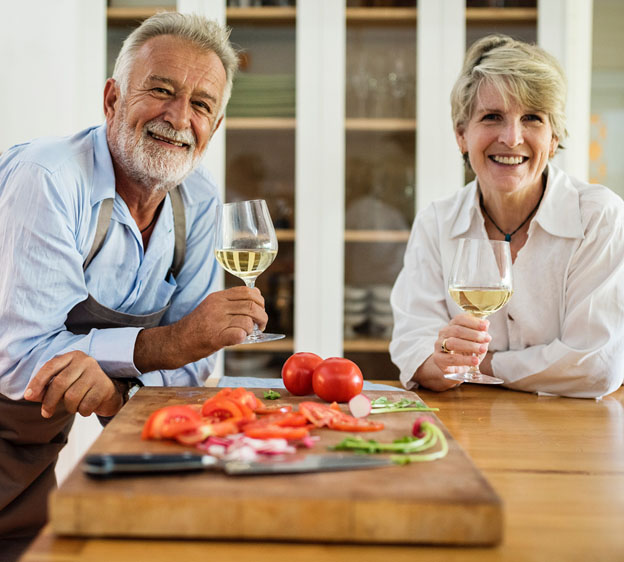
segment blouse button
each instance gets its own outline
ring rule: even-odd
[[[511,315],[512,314],[508,314],[508,318],[510,322],[511,320],[513,323],[514,319]]]

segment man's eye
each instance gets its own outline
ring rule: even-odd
[[[168,90],[164,88],[158,87],[154,88],[151,90],[157,93],[167,95],[171,95],[171,92]]]
[[[542,122],[543,120],[539,115],[533,114],[529,114],[525,116],[525,120],[529,121]]]
[[[200,101],[196,101],[192,103],[200,110],[208,114],[212,113],[212,109],[210,105],[204,102]]]

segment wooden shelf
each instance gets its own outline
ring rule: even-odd
[[[268,6],[260,7],[231,7],[226,9],[226,17],[228,24],[235,23],[257,23],[290,24],[296,22],[296,7],[292,6],[280,7]]]
[[[294,353],[294,342],[292,338],[285,338],[285,339],[269,342],[250,345],[237,345],[226,348],[226,351],[273,352],[277,352]],[[375,353],[384,352],[388,352],[389,340],[376,338],[360,338],[352,340],[344,340],[343,346],[345,353],[354,352],[371,352]]]
[[[296,126],[296,118],[282,118],[278,117],[274,118],[254,118],[228,117],[226,116],[226,121],[225,121],[227,130],[294,130]]]
[[[417,8],[384,8],[372,7],[370,8],[346,8],[346,19],[348,24],[372,24],[415,25],[417,17]],[[227,8],[226,15],[228,23],[294,23],[296,19],[296,7],[268,7],[243,8],[235,7]],[[534,23],[537,21],[537,8],[506,8],[466,8],[466,22]],[[176,11],[174,6],[115,6],[107,8],[107,18],[110,24],[129,24],[139,22],[161,11]]]
[[[250,344],[243,344],[227,347],[225,351],[238,351],[261,352],[281,352],[292,353],[294,349],[294,342],[292,338],[284,338],[284,339],[262,343]]]
[[[486,23],[537,23],[537,8],[503,8],[466,8],[466,22],[471,23],[483,22]]]
[[[276,233],[278,241],[285,242],[295,242],[295,229],[276,229]]]
[[[381,352],[386,353],[389,349],[389,340],[376,338],[359,338],[352,340],[344,340],[343,345],[343,349],[345,353],[362,352],[370,352],[377,353]]]
[[[109,24],[125,25],[137,23],[142,21],[159,12],[168,11],[176,11],[175,6],[112,6],[107,8],[107,19]]]
[[[409,238],[410,232],[409,230],[345,230],[345,242],[371,242],[375,243],[380,242],[407,242]]]
[[[396,131],[415,132],[416,128],[416,119],[386,118],[347,118],[345,124],[346,131],[371,131],[392,132]]]
[[[395,8],[387,7],[365,7],[363,8],[346,8],[346,18],[347,24],[370,24],[415,25],[417,17],[417,8],[407,8],[399,7]]]
[[[349,118],[345,120],[345,127],[347,131],[354,132],[373,132],[377,131],[382,132],[408,132],[413,133],[416,129],[416,119],[382,118]],[[260,118],[226,117],[226,126],[228,130],[294,130],[296,127],[296,118],[284,118],[276,117]]]

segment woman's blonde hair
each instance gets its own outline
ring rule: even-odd
[[[562,149],[561,142],[567,135],[565,109],[567,86],[563,69],[555,58],[540,47],[497,34],[484,37],[473,44],[466,53],[462,70],[451,92],[452,117],[454,129],[459,130],[471,118],[480,86],[485,83],[493,85],[500,93],[507,105],[512,98],[525,107],[545,112],[549,118],[553,133]]]

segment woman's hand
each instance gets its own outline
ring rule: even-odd
[[[466,372],[471,366],[477,366],[486,355],[491,337],[488,333],[489,322],[484,319],[480,319],[468,314],[462,314],[453,318],[445,327],[440,330],[433,353],[419,368],[416,372],[414,380],[424,387],[436,391],[441,391],[456,387],[462,383],[444,378],[445,374]]]
[[[80,351],[74,351],[57,356],[46,362],[30,382],[25,392],[24,399],[31,401],[42,402],[41,412],[43,417],[48,418],[53,415],[58,404],[62,402],[69,413],[78,413],[86,417],[93,413],[108,417],[114,415],[123,405],[123,393],[100,367],[96,360]]]

